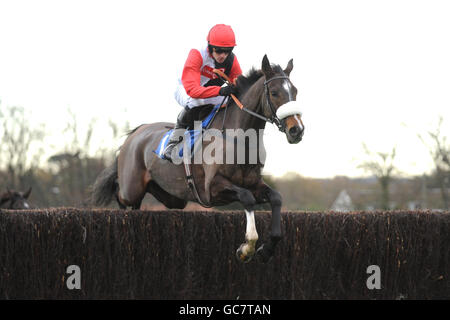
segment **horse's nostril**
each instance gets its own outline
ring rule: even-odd
[[[295,126],[293,128],[292,126],[289,130],[289,134],[294,137],[298,136],[301,132],[299,128]]]

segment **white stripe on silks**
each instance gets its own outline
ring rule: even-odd
[[[165,149],[166,141],[169,139],[170,135],[171,134],[167,134],[166,137],[165,136],[161,142],[160,147],[159,156],[162,156]]]

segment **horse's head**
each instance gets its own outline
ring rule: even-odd
[[[301,141],[304,133],[304,126],[301,117],[302,116],[298,102],[296,100],[297,90],[289,78],[290,73],[293,68],[293,60],[289,60],[287,67],[283,70],[278,66],[272,67],[266,55],[265,55],[262,61],[262,71],[265,76],[265,80],[264,84],[265,90],[265,112],[286,136],[289,143],[293,144]]]
[[[23,192],[13,191],[7,188],[7,192],[6,192],[1,196],[0,201],[0,207],[2,206],[9,209],[27,209],[31,207],[27,201],[32,189],[31,187],[25,192]]]

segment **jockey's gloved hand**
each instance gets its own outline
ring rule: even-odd
[[[226,85],[228,86],[221,87],[220,92],[219,90],[219,95],[222,96],[229,96],[231,94],[236,94],[237,92],[237,90],[236,86],[232,85]]]

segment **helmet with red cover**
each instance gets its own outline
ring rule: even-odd
[[[207,38],[208,44],[212,46],[217,47],[228,48],[236,46],[235,35],[231,27],[231,26],[223,24],[218,24],[213,26],[209,32]]]

